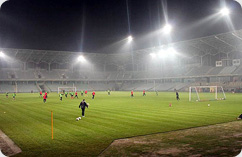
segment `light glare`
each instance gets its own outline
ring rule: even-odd
[[[156,54],[154,53],[150,53],[150,56],[153,58],[157,57],[156,56]]]
[[[5,56],[3,52],[0,52],[0,57],[4,58],[3,57]]]
[[[128,42],[129,42],[133,41],[133,37],[131,36],[128,37]]]
[[[222,10],[221,8],[220,15],[221,13],[224,17],[225,16],[230,14],[230,10],[227,8],[223,8]]]
[[[86,61],[84,57],[82,55],[78,57],[78,61],[82,62]]]
[[[169,49],[167,50],[170,55],[176,55],[177,53],[176,51],[173,47],[169,47],[171,48],[167,48]]]
[[[156,58],[157,56],[162,59],[170,58],[174,58],[175,56],[179,54],[173,47],[170,47],[166,49],[161,49],[156,53],[150,53],[150,55],[152,58]]]
[[[166,24],[163,28],[163,33],[168,34],[170,34],[172,30],[172,26],[170,24]]]

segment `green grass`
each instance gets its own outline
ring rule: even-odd
[[[135,97],[130,99],[130,92],[112,92],[110,97],[106,92],[96,92],[96,96],[95,100],[91,100],[91,95],[89,92],[89,97],[85,97],[90,106],[86,111],[86,116],[79,121],[74,120],[81,115],[81,111],[78,107],[82,98],[72,100],[64,98],[62,102],[59,99],[58,94],[54,93],[49,94],[46,105],[42,102],[42,98],[38,98],[38,94],[18,94],[15,101],[10,98],[6,99],[4,94],[0,95],[0,129],[8,135],[23,151],[19,156],[34,156],[38,155],[47,156],[59,155],[64,156],[70,155],[87,156],[96,156],[109,146],[112,141],[116,139],[135,136],[182,129],[220,123],[234,121],[236,116],[241,115],[242,104],[241,94],[227,94],[227,101],[199,102],[188,102],[188,93],[180,93],[181,101],[177,102],[175,99],[175,93],[159,93],[159,97],[154,93],[148,92],[146,97],[142,97],[142,92],[135,92]],[[54,114],[54,140],[51,139],[51,110]],[[173,107],[168,107],[171,102]],[[208,102],[211,106],[207,106]]]

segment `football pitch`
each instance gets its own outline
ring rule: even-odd
[[[176,101],[174,92],[160,92],[158,96],[153,92],[147,92],[147,96],[142,96],[142,92],[134,92],[134,98],[130,98],[130,92],[111,92],[111,96],[108,96],[107,92],[96,92],[96,96],[94,100],[91,99],[91,93],[89,92],[88,97],[82,97],[79,95],[79,99],[73,99],[63,97],[63,101],[60,101],[57,93],[52,93],[48,94],[47,103],[43,103],[43,98],[39,98],[39,94],[22,93],[17,95],[16,100],[12,100],[11,93],[7,100],[4,93],[0,95],[0,129],[18,145],[22,149],[22,153],[18,156],[76,156],[96,156],[109,146],[113,140],[117,139],[170,131],[189,128],[234,121],[237,116],[242,113],[242,94],[234,94],[226,93],[227,100],[223,101],[197,102],[188,102],[188,93],[180,93],[181,101]],[[77,117],[81,116],[81,111],[78,107],[83,98],[90,104],[88,109],[86,109],[85,116],[80,121],[76,121]],[[53,111],[54,119],[54,140],[51,139],[51,111]],[[172,107],[168,106],[172,103]]]

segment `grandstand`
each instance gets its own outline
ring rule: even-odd
[[[40,90],[56,92],[59,86],[65,87],[72,86],[76,86],[78,90],[98,90],[102,91],[110,89],[113,90],[122,90],[124,91],[135,90],[139,91],[144,89],[150,91],[172,91],[175,89],[182,91],[186,91],[188,86],[193,84],[206,85],[222,84],[226,90],[234,90],[242,88],[242,67],[241,63],[242,53],[242,30],[237,31],[175,43],[140,50],[136,50],[131,53],[127,52],[119,54],[108,53],[104,54],[96,53],[70,52],[63,52],[39,50],[9,49],[0,49],[7,57],[1,58],[0,73],[0,92],[39,92]],[[164,48],[172,47],[177,51],[179,56],[176,56],[173,60],[169,58],[160,63],[150,56],[150,53],[157,52]],[[79,55],[83,55],[88,62],[80,63],[75,60]],[[132,62],[131,57],[132,53],[135,58]]]

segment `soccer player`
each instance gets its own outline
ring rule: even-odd
[[[42,97],[42,91],[40,91],[40,96],[38,97]]]
[[[180,100],[178,91],[176,91],[176,99],[179,101]]]
[[[144,88],[143,92],[143,96],[146,96],[146,93]]]
[[[43,102],[46,103],[47,96],[47,92],[43,97]]]
[[[74,96],[73,98],[74,94],[72,91],[70,94],[71,95],[71,99],[74,99]]]
[[[156,91],[156,96],[158,96],[158,91]]]
[[[109,88],[108,91],[108,95],[110,95],[111,94]]]
[[[68,94],[69,93],[65,91],[65,96],[67,99]]]
[[[94,99],[95,95],[95,91],[93,91],[92,94],[92,99]]]
[[[61,92],[59,96],[61,101],[62,101],[62,98],[63,96]]]
[[[82,89],[81,94],[82,97],[84,92],[84,91]]]
[[[82,117],[85,117],[85,114],[84,116],[85,112],[85,108],[87,107],[88,109],[88,105],[85,101],[85,99],[82,99],[84,100],[80,103],[79,108],[83,109],[82,110]]]
[[[78,94],[79,93],[75,92],[75,99],[77,97],[78,99]]]
[[[237,119],[237,120],[241,120],[242,118],[242,113]]]
[[[12,97],[13,95],[13,100],[15,100],[16,94],[17,93],[13,93]]]
[[[46,98],[48,97],[47,94],[47,92],[45,92]]]
[[[8,94],[10,93],[6,92],[6,98],[8,98]]]
[[[85,90],[85,96],[87,96],[87,90]]]
[[[132,89],[131,93],[131,97],[134,97],[134,94]]]

